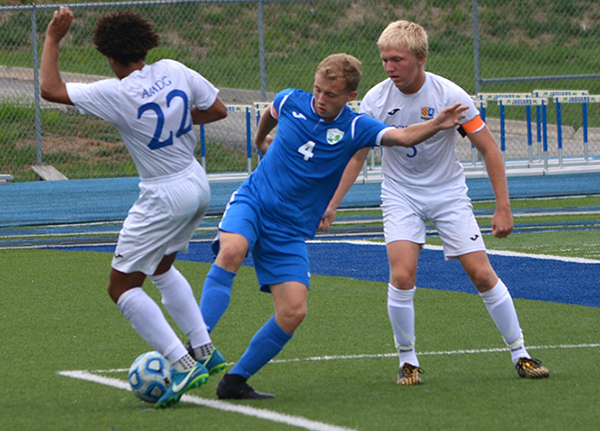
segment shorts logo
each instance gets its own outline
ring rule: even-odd
[[[477,234],[470,238],[472,241],[476,241],[479,237],[479,235]]]
[[[435,110],[434,108],[426,107],[421,107],[421,111],[420,109],[421,115],[421,119],[425,120],[429,120],[435,117]]]
[[[344,132],[336,128],[332,128],[334,129],[328,129],[327,132],[327,142],[331,145],[333,145],[339,142],[344,136]]]

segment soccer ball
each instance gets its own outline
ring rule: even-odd
[[[168,360],[157,351],[150,351],[142,354],[135,359],[129,370],[128,379],[133,393],[142,400],[151,403],[155,403],[168,389],[171,383],[171,366]]]

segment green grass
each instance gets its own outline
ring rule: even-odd
[[[600,419],[598,347],[555,348],[551,346],[597,345],[600,308],[515,299],[515,303],[531,353],[551,369],[551,378],[541,381],[519,380],[506,352],[484,352],[504,346],[478,295],[422,289],[416,293],[418,344],[425,385],[400,389],[394,382],[397,366],[386,309],[386,283],[360,281],[346,277],[312,276],[308,317],[279,356],[250,380],[255,388],[277,394],[275,401],[236,401],[231,404],[263,409],[360,431],[403,429],[434,430],[595,430]],[[0,372],[4,377],[0,390],[0,430],[185,430],[290,430],[299,428],[241,414],[185,403],[159,412],[124,390],[58,375],[61,370],[87,370],[109,378],[126,379],[126,372],[103,372],[99,370],[124,369],[142,352],[150,350],[124,319],[106,293],[111,253],[24,249],[0,250],[1,289],[0,295],[2,346],[0,353]],[[269,295],[259,293],[253,269],[243,267],[236,278],[231,305],[213,334],[213,340],[232,363],[239,358],[253,334],[274,311]],[[582,232],[572,231],[517,233],[502,241],[486,236],[488,248],[600,259],[600,229]],[[598,204],[598,196],[582,198],[514,201],[513,207],[533,208],[588,207]],[[210,264],[180,261],[176,264],[193,285],[197,296]],[[217,379],[211,379],[207,386],[190,394],[214,400]],[[158,301],[157,290],[148,282],[145,289]],[[338,357],[330,360],[305,360],[324,356]],[[458,353],[462,350],[483,350],[478,353]],[[486,201],[474,206],[490,206]],[[571,216],[561,216],[565,224]]]
[[[3,400],[0,428],[10,430],[51,430],[112,429],[185,430],[196,427],[208,430],[286,430],[294,427],[184,403],[165,411],[156,411],[127,392],[90,382],[75,380],[55,374],[62,370],[103,370],[126,367],[141,352],[149,350],[110,301],[104,290],[111,256],[107,253],[36,250],[2,250],[3,282],[12,287],[3,291],[2,300],[4,336],[0,371],[6,377],[0,391]],[[518,378],[506,352],[456,355],[421,355],[425,385],[413,388],[398,388],[394,383],[397,361],[394,357],[277,363],[268,365],[251,379],[256,388],[276,392],[276,400],[265,402],[234,402],[360,430],[388,430],[403,427],[426,430],[503,429],[561,430],[570,425],[582,430],[593,429],[600,417],[597,390],[600,378],[595,366],[598,348],[562,349],[542,349],[531,352],[551,368],[552,377],[543,381],[525,381]],[[314,276],[307,319],[277,359],[284,360],[332,355],[388,354],[394,352],[385,309],[386,287],[381,283],[359,281],[347,278]],[[418,295],[419,352],[429,352],[504,347],[477,295],[420,289]],[[529,346],[597,343],[597,325],[600,309],[523,300],[515,300]],[[216,344],[232,361],[239,357],[251,336],[273,311],[268,295],[258,294],[253,271],[244,267],[236,280],[231,307],[212,336]],[[179,261],[178,266],[196,287],[200,285],[209,265]],[[215,378],[205,387],[192,394],[214,400]],[[125,372],[99,374],[124,379]],[[147,291],[156,298],[156,290],[151,287]]]

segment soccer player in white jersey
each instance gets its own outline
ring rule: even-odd
[[[415,351],[414,298],[418,257],[426,238],[425,222],[432,221],[441,236],[445,259],[458,259],[479,293],[488,311],[510,350],[512,361],[522,378],[548,378],[549,372],[539,361],[531,358],[525,347],[521,328],[510,293],[490,264],[480,230],[472,210],[462,166],[457,156],[455,143],[457,132],[448,128],[413,148],[390,148],[383,151],[382,207],[384,222],[384,233],[390,267],[390,278],[388,288],[388,312],[399,357],[400,367],[397,383],[401,385],[416,385],[422,382],[420,365]],[[511,234],[513,223],[502,156],[488,128],[482,120],[469,95],[461,88],[446,78],[424,71],[428,50],[428,37],[421,25],[403,20],[391,23],[381,34],[377,42],[387,79],[373,87],[361,102],[360,111],[391,126],[402,128],[429,121],[443,107],[457,102],[469,107],[459,129],[482,155],[496,199],[496,210],[492,220],[492,235],[501,239]],[[343,197],[354,181],[363,165],[367,152],[363,151],[350,162],[339,187],[326,212],[323,229],[328,228]]]
[[[59,44],[70,28],[74,13],[67,7],[59,7],[47,29],[41,65],[41,94],[46,100],[75,106],[83,113],[91,114],[110,122],[118,129],[134,161],[140,177],[140,195],[125,219],[114,254],[108,289],[109,295],[140,336],[172,363],[172,384],[155,405],[160,408],[176,404],[183,393],[206,382],[209,375],[225,370],[225,359],[214,347],[190,285],[186,279],[173,265],[178,251],[187,252],[189,242],[209,205],[210,189],[205,172],[193,155],[197,142],[191,124],[203,124],[219,120],[227,115],[226,108],[218,96],[218,90],[200,74],[173,60],[162,60],[152,64],[145,64],[146,53],[158,45],[159,37],[151,22],[132,12],[122,12],[100,17],[94,31],[94,42],[98,51],[105,55],[117,78],[86,84],[62,82],[58,66]],[[189,338],[193,349],[190,353],[171,327],[159,307],[141,287],[147,276],[161,292],[162,302],[179,327]]]
[[[334,54],[323,60],[317,68],[312,94],[300,90],[288,89],[279,93],[261,118],[255,140],[257,147],[265,155],[257,168],[232,196],[219,227],[219,251],[204,283],[200,307],[208,327],[213,330],[229,304],[233,280],[247,253],[251,250],[260,289],[272,295],[275,313],[253,337],[246,351],[230,372],[220,380],[216,393],[220,399],[265,399],[274,396],[256,391],[245,382],[281,351],[305,317],[310,273],[305,239],[314,237],[323,214],[337,187],[347,163],[357,151],[377,145],[413,146],[444,128],[457,126],[466,108],[458,104],[440,111],[440,115],[429,122],[403,129],[395,129],[365,115],[355,113],[346,104],[355,98],[361,75],[361,63],[354,57],[344,54]],[[277,126],[276,138],[268,134]]]

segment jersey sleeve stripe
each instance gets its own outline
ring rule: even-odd
[[[275,108],[272,103],[271,106],[272,106],[271,111],[271,112],[273,116],[275,119],[279,119],[279,117],[278,112],[281,112],[282,109],[287,100],[291,94],[292,93],[289,93],[285,95],[281,101],[278,107],[278,111],[275,110]]]
[[[277,113],[273,104],[271,104],[270,107],[270,112],[273,117],[274,118],[278,120],[279,118],[278,114]]]
[[[358,116],[354,118],[351,124],[351,136],[353,140],[355,139],[356,131],[356,123],[360,117],[361,116]]]

